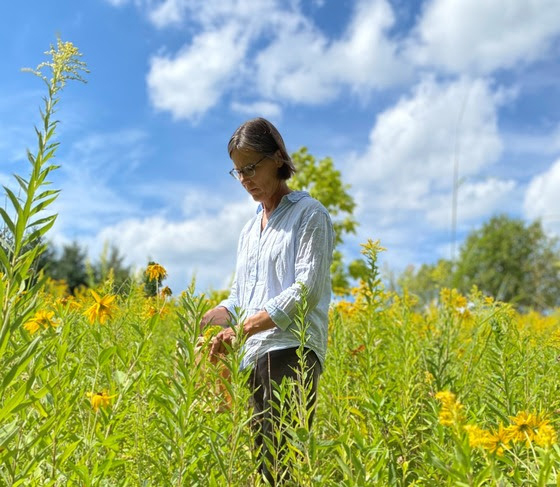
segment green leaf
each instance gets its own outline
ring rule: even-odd
[[[115,354],[117,350],[117,346],[111,346],[101,351],[98,358],[98,363],[100,367],[104,367],[102,366]],[[119,371],[117,371],[116,373],[115,371],[115,376],[116,376]]]
[[[13,380],[19,376],[34,356],[36,352],[38,346],[40,342],[40,336],[32,341],[24,352],[14,366],[11,367],[6,374],[3,379],[2,386],[4,390],[11,384]]]
[[[4,424],[9,416],[15,408],[25,401],[27,386],[28,388],[28,383],[24,382],[11,397],[10,397],[4,402],[4,406],[0,410],[0,424]]]

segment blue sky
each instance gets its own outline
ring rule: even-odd
[[[348,260],[358,257],[361,241],[378,238],[387,249],[382,261],[394,271],[451,256],[453,167],[458,166],[457,247],[465,236],[497,212],[532,221],[539,217],[550,235],[560,235],[560,3],[556,0],[351,0],[104,0],[37,2],[7,2],[0,20],[0,38],[3,56],[0,80],[0,183],[10,184],[11,173],[26,174],[25,147],[34,148],[33,130],[44,86],[20,67],[35,67],[57,35],[78,45],[91,71],[87,85],[71,84],[61,96],[58,161],[62,166],[52,179],[62,192],[54,208],[60,215],[49,237],[58,245],[78,240],[95,260],[106,241],[118,246],[129,264],[141,269],[150,257],[168,268],[168,283],[176,293],[186,287],[194,273],[201,288],[222,288],[229,282],[234,266],[237,238],[243,223],[255,213],[255,203],[227,173],[231,166],[225,146],[236,127],[250,117],[265,116],[278,126],[291,152],[304,145],[317,157],[332,156],[357,203],[358,234],[347,238],[343,250]]]

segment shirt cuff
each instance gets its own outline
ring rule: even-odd
[[[232,318],[235,316],[235,307],[236,305],[234,301],[229,299],[225,299],[218,304],[217,307],[225,307],[228,311]]]
[[[267,303],[264,307],[265,311],[267,312],[274,323],[282,330],[286,330],[291,323],[292,323],[292,319],[282,310],[278,307],[271,303]]]

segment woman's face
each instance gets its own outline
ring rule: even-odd
[[[240,181],[243,186],[256,202],[265,202],[273,197],[277,192],[281,184],[282,180],[278,178],[278,169],[283,163],[274,156],[264,156],[260,153],[251,150],[235,149],[231,156],[235,169],[240,170],[252,165],[258,163],[254,168],[255,172],[254,176],[250,177],[240,174]]]

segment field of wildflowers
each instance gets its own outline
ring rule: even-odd
[[[38,152],[30,157],[32,172],[27,180],[18,177],[23,197],[6,190],[14,211],[1,210],[5,226],[0,261],[2,272],[0,284],[1,321],[0,340],[0,486],[264,486],[256,471],[257,459],[252,447],[251,410],[248,406],[247,371],[240,371],[240,345],[213,365],[208,359],[208,343],[216,329],[210,328],[200,337],[199,324],[202,314],[219,300],[217,293],[197,294],[193,283],[175,297],[167,287],[146,298],[143,285],[133,280],[117,291],[110,276],[96,288],[68,296],[64,285],[33,275],[32,266],[42,245],[30,245],[47,232],[55,218],[41,216],[57,193],[44,188],[55,146],[50,140],[57,124],[49,120],[65,80],[79,77],[78,51],[70,44],[60,42],[52,51],[51,78],[43,78],[50,90],[43,111],[44,128],[38,131]],[[384,291],[377,269],[378,242],[368,241],[362,248],[369,275],[352,293],[352,299],[338,301],[331,309],[328,361],[320,382],[318,404],[313,429],[308,430],[304,404],[284,420],[289,450],[277,461],[291,464],[293,485],[304,486],[533,486],[560,485],[560,450],[557,440],[560,406],[560,314],[518,314],[509,304],[496,302],[473,289],[468,297],[443,288],[437,303],[419,310],[413,296]],[[292,395],[298,405],[303,385],[296,383],[279,386],[278,395]],[[151,264],[145,274],[154,281],[166,275],[162,265]],[[303,326],[303,308],[295,331]]]

